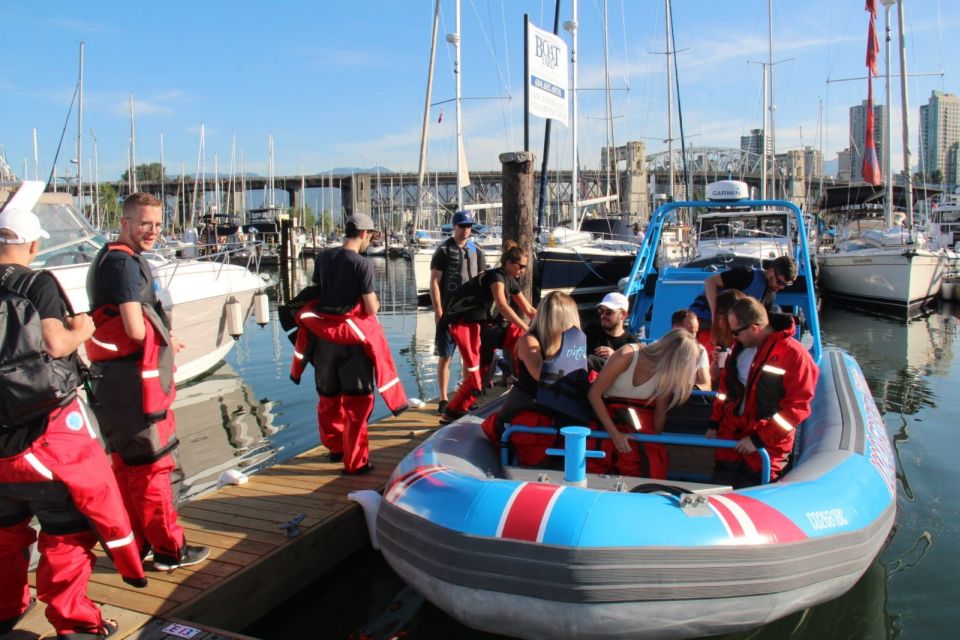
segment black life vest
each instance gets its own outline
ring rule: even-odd
[[[26,294],[39,273],[22,267],[7,265],[0,274],[0,428],[17,427],[48,414],[56,408],[66,405],[75,397],[77,388],[81,383],[76,354],[63,358],[55,358],[46,353],[40,314]],[[57,287],[66,312],[70,311],[66,296],[58,282]]]
[[[98,283],[102,281],[97,276],[102,264],[111,251],[118,251],[127,255],[137,261],[141,276],[138,297],[138,301],[153,308],[166,326],[170,326],[169,320],[157,297],[154,284],[154,278],[147,260],[142,254],[136,252],[124,243],[114,242],[104,246],[94,259],[87,274],[86,287],[91,310],[94,310],[105,305],[104,299],[110,292],[100,290]]]
[[[742,290],[745,295],[757,299],[767,307],[772,304],[772,300],[767,301],[768,288],[765,273],[763,269],[753,268],[753,278],[748,286]],[[697,315],[701,322],[712,322],[709,305],[704,294],[700,294],[694,301],[689,308]]]
[[[485,271],[464,283],[450,295],[444,304],[443,323],[448,324],[459,322],[484,322],[493,318],[495,305],[489,284],[484,282],[485,278],[490,272]]]
[[[587,398],[589,387],[586,335],[578,328],[572,327],[563,333],[560,348],[554,356],[543,361],[535,399],[538,411],[552,415],[572,424],[587,426],[594,417],[592,409]]]
[[[479,274],[480,254],[480,249],[472,239],[468,239],[463,249],[466,253],[465,257],[452,237],[443,243],[441,250],[446,251],[446,268],[441,279],[441,297],[444,303],[465,283]]]

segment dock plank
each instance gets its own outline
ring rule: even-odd
[[[161,631],[172,619],[204,631],[196,638],[252,640],[220,629],[242,629],[369,542],[361,508],[346,498],[350,492],[364,489],[381,491],[397,462],[437,427],[436,411],[426,408],[388,418],[370,429],[371,460],[376,471],[362,476],[344,476],[340,464],[327,461],[327,450],[319,446],[251,477],[246,484],[222,488],[180,507],[180,521],[190,542],[211,547],[209,561],[169,572],[146,571],[150,582],[144,590],[125,585],[102,550],[96,549],[97,559],[87,594],[104,607],[105,615],[122,623],[117,639],[151,640],[169,637]],[[43,616],[42,602],[20,624],[10,640],[56,636]],[[278,526],[300,513],[306,513],[299,535],[290,539]]]

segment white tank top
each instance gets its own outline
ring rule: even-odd
[[[626,370],[616,378],[611,386],[605,392],[604,397],[612,397],[645,400],[651,397],[656,390],[659,382],[660,372],[655,373],[649,380],[639,385],[634,385],[633,382],[635,370],[639,359],[639,349],[635,349],[633,353],[633,358],[631,363]]]

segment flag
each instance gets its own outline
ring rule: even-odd
[[[865,10],[871,14],[871,18],[875,18],[877,14],[877,7],[876,0],[866,0],[865,5]]]
[[[874,138],[875,121],[872,91],[872,78],[868,77],[868,90],[865,141],[862,168],[863,177],[866,182],[874,186],[880,186],[882,183],[882,178],[877,156]]]
[[[871,76],[879,76],[878,66],[879,44],[873,15],[872,14],[869,23],[867,48],[866,53],[866,65]]]
[[[438,124],[441,123],[442,123],[444,114],[443,106],[441,108],[437,122]]]

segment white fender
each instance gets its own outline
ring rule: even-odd
[[[378,492],[371,490],[352,491],[346,498],[359,504],[363,508],[372,548],[378,552],[380,548],[376,528],[376,520],[378,511],[382,501],[382,497]]]

